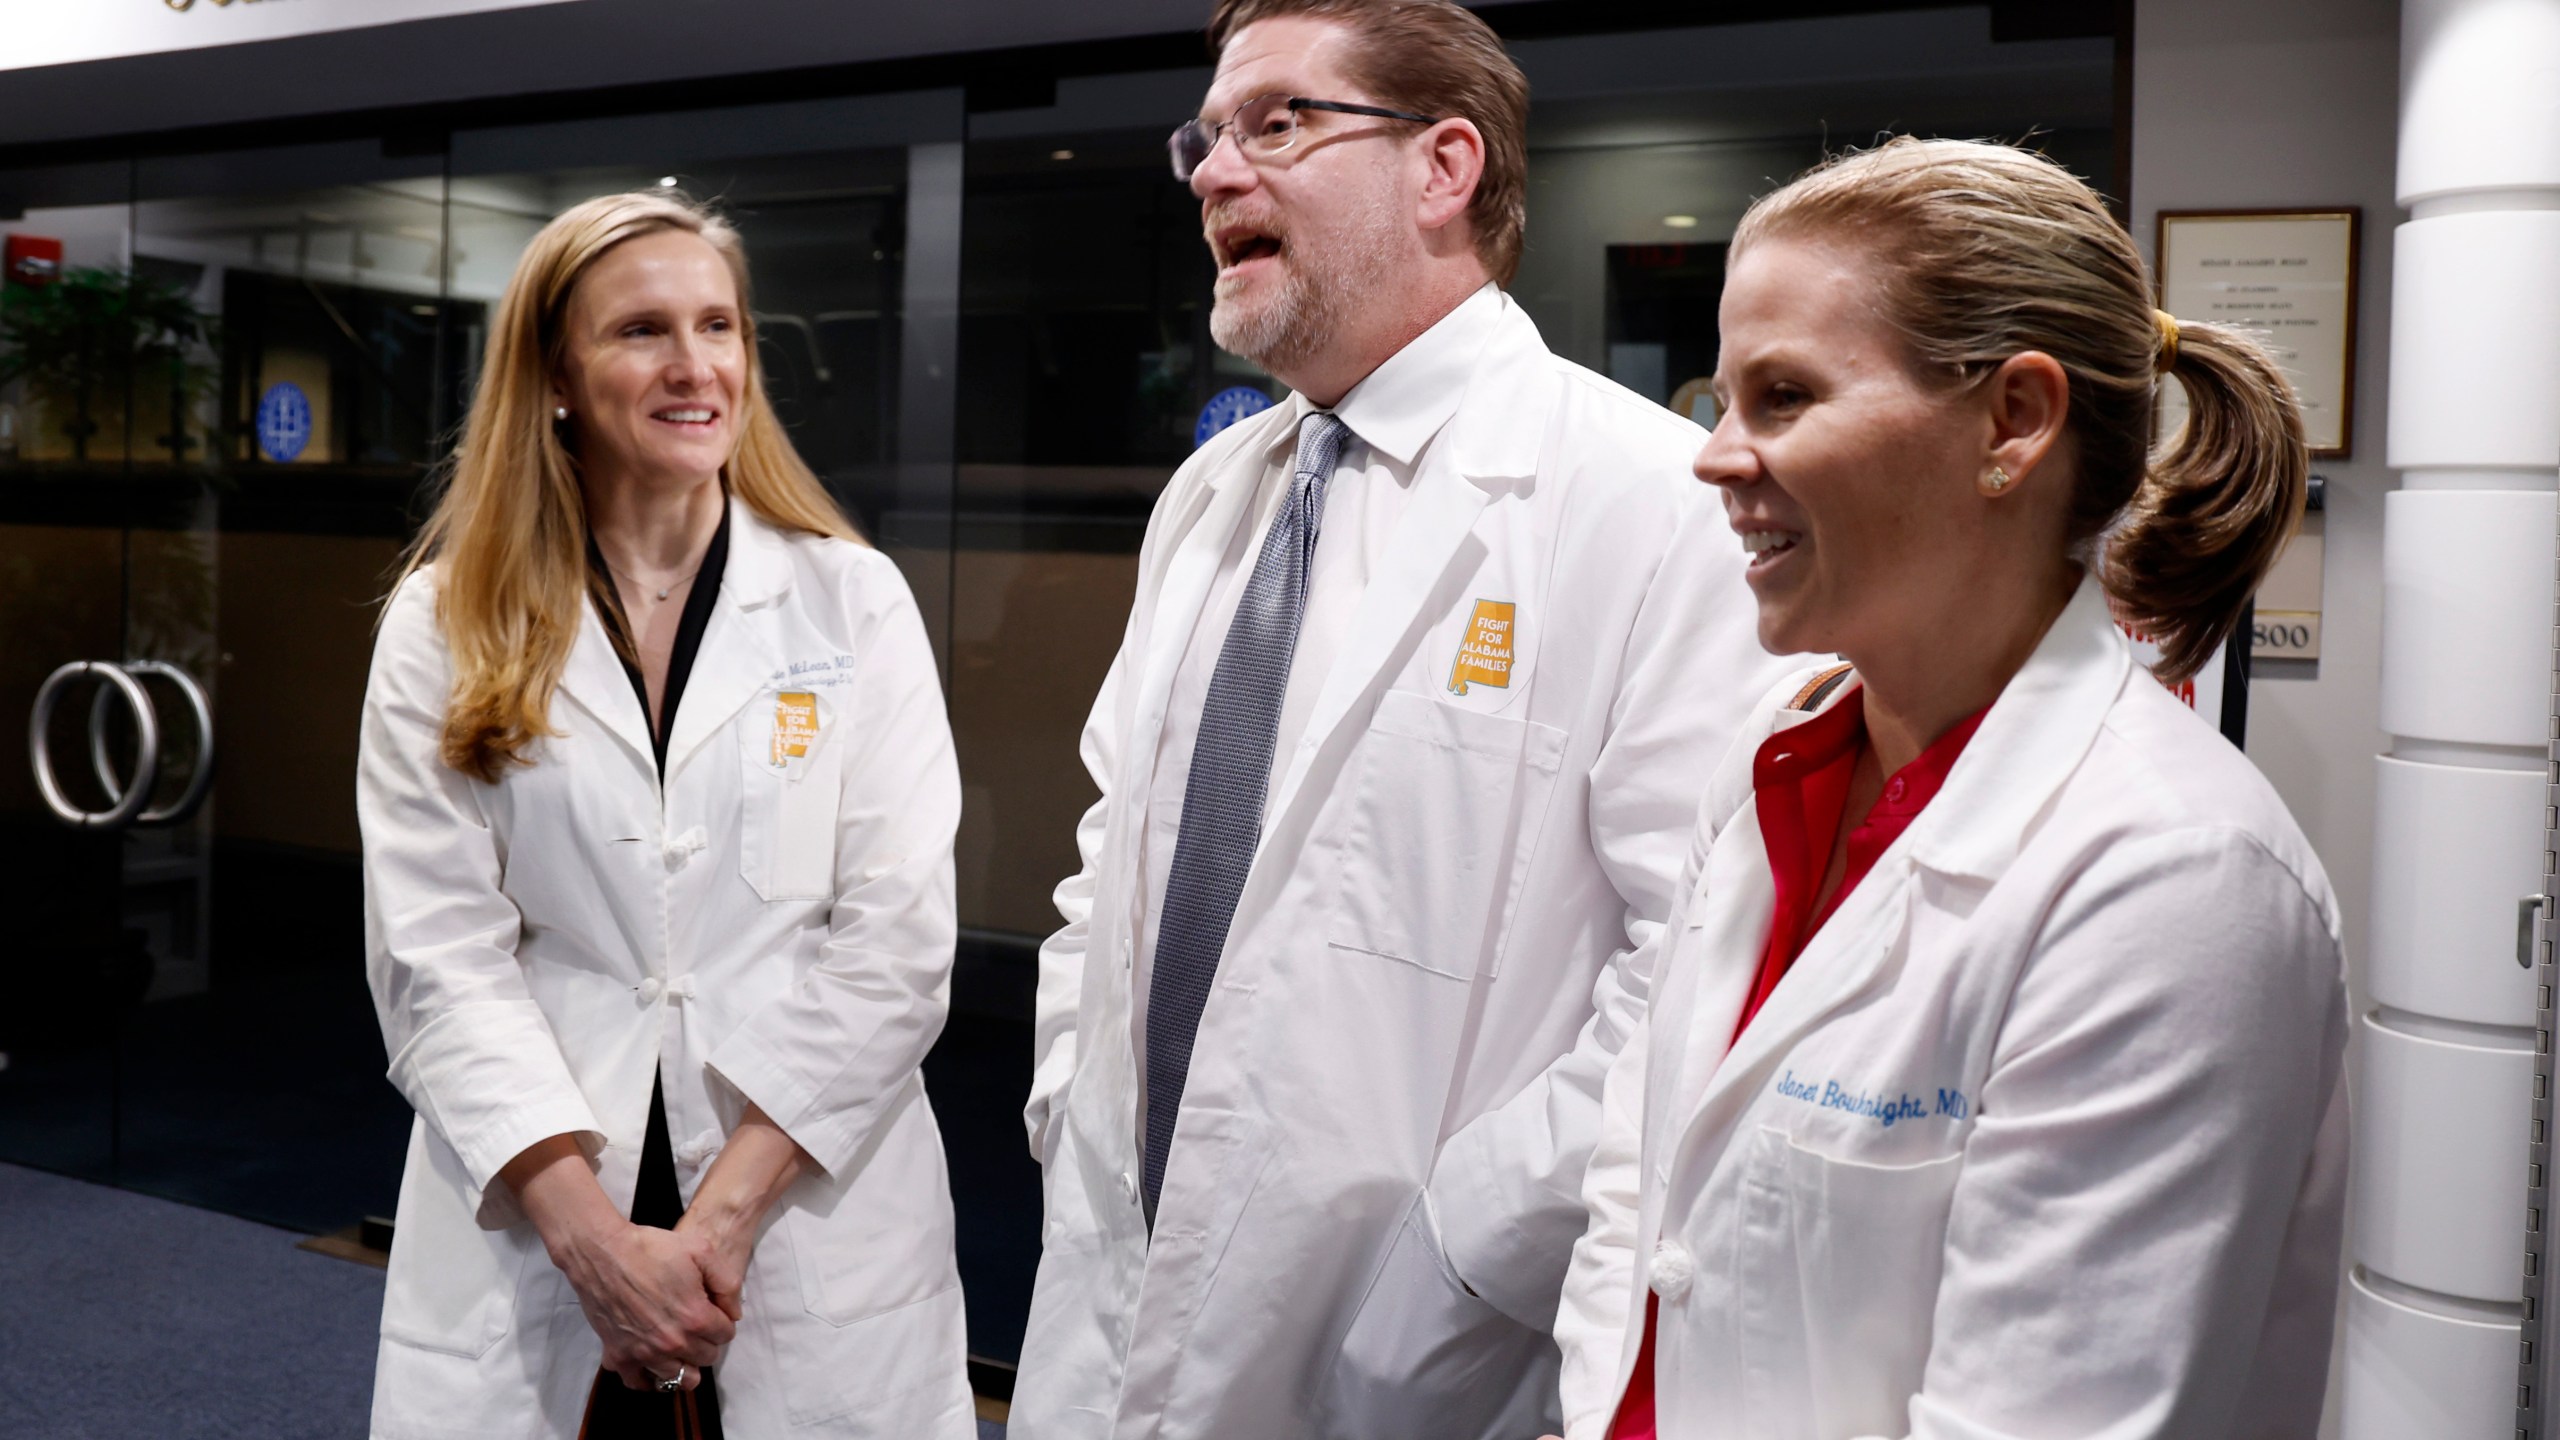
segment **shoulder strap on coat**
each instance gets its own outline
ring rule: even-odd
[[[1843,663],[1825,670],[1812,677],[1790,702],[1788,708],[1796,711],[1807,712],[1817,709],[1852,675],[1853,666]]]

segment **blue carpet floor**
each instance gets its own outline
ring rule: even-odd
[[[294,1233],[176,1203],[0,1164],[0,1435],[20,1440],[356,1440],[365,1434],[383,1277],[380,1271],[298,1250]],[[1002,1427],[981,1423],[982,1440],[1001,1440]]]
[[[365,1434],[383,1279],[381,1271],[296,1250],[296,1234],[186,1206],[16,1167],[0,1166],[0,1385],[0,1432],[25,1440],[116,1440],[146,1436],[177,1440],[352,1440]]]

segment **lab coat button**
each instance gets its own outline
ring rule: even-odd
[[[664,992],[665,986],[659,978],[652,976],[644,979],[637,988],[638,997],[643,1005],[655,1004]]]
[[[1693,1276],[1693,1261],[1689,1251],[1675,1242],[1665,1241],[1657,1244],[1652,1256],[1650,1287],[1654,1294],[1663,1300],[1675,1302],[1688,1292]]]
[[[680,870],[686,866],[693,855],[707,848],[707,838],[702,827],[695,826],[667,839],[662,846],[662,855],[669,871]]]

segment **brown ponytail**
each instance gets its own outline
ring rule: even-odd
[[[2066,370],[2076,474],[2067,539],[2078,558],[2096,568],[2121,618],[2154,636],[2163,654],[2154,671],[2169,683],[2189,678],[2228,634],[2300,518],[2307,489],[2307,459],[2298,402],[2261,345],[2232,327],[2161,321],[2139,251],[2093,190],[2049,159],[2001,144],[1900,137],[1876,148],[1839,155],[1756,203],[1743,219],[1727,256],[1730,266],[1753,244],[1776,235],[1844,239],[1878,256],[1886,314],[1909,346],[1916,374],[1954,389],[1978,380],[2022,352],[2047,353]],[[2190,397],[2188,427],[2157,456],[2151,443],[2156,382],[2163,362]]]
[[[2105,541],[2102,578],[2121,618],[2157,637],[2163,654],[2156,670],[2172,682],[2193,674],[2226,638],[2299,522],[2307,496],[2308,460],[2300,411],[2291,387],[2263,348],[2244,331],[2221,325],[2179,323],[2168,374],[2185,388],[2189,404],[2186,426],[2153,461],[2136,494]]]

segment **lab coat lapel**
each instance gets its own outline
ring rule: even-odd
[[[721,730],[784,666],[778,649],[773,607],[788,590],[792,573],[782,534],[734,498],[730,503],[730,550],[717,597],[676,712],[668,750],[667,773],[671,780],[709,737]]]
[[[1679,1016],[1676,1025],[1657,1021],[1649,1042],[1645,1134],[1660,1134],[1665,1113],[1688,1114],[1709,1076],[1726,1057],[1735,1026],[1755,977],[1759,948],[1774,914],[1774,886],[1765,861],[1745,753],[1768,737],[1754,735],[1738,745],[1724,767],[1739,766],[1738,788],[1728,788],[1722,768],[1710,788],[1710,802],[1722,811],[1702,867],[1668,940],[1649,1010],[1656,1016]],[[1773,736],[1808,720],[1815,712],[1780,709],[1767,732]]]
[[[1365,720],[1380,682],[1408,652],[1407,641],[1440,618],[1440,584],[1462,552],[1480,555],[1483,547],[1470,541],[1480,516],[1498,499],[1527,494],[1535,482],[1557,386],[1550,354],[1526,316],[1507,310],[1461,403],[1416,472],[1416,490],[1391,539],[1384,568],[1371,579],[1308,720],[1304,739],[1289,762],[1267,813],[1266,835],[1281,824],[1300,795],[1316,755],[1327,753],[1348,721]]]
[[[591,601],[581,600],[579,629],[561,676],[560,691],[603,724],[645,768],[654,769],[654,753],[641,703]]]
[[[1910,864],[1901,848],[1889,850],[1808,944],[1741,1035],[1733,1035],[1772,922],[1776,897],[1754,799],[1747,797],[1711,855],[1705,884],[1710,932],[1695,949],[1692,969],[1702,971],[1721,959],[1717,972],[1665,977],[1665,985],[1684,984],[1693,990],[1694,1002],[1673,1012],[1689,1017],[1677,1035],[1654,1037],[1657,1066],[1667,1040],[1674,1059],[1657,1073],[1668,1077],[1669,1089],[1658,1096],[1676,1119],[1674,1165],[1725,1132],[1757,1092],[1764,1070],[1791,1050],[1796,1040],[1871,986],[1886,967],[1907,925]],[[1810,719],[1813,712],[1781,711],[1773,735]],[[1854,702],[1854,689],[1845,687],[1827,706]]]
[[[1284,423],[1295,408],[1284,404],[1238,425],[1254,429],[1240,438],[1237,449],[1208,463],[1198,493],[1172,527],[1173,549],[1146,616],[1146,658],[1124,751],[1121,808],[1130,815],[1144,813],[1154,776],[1154,760],[1173,686],[1222,559],[1247,515],[1272,449],[1292,433]]]
[[[1908,929],[1913,889],[1909,857],[1888,852],[1817,933],[1719,1063],[1700,1069],[1698,1097],[1680,1108],[1689,1118],[1673,1164],[1725,1132],[1762,1088],[1768,1072],[1793,1049],[1797,1041],[1841,1007],[1865,993],[1889,967]],[[1717,1044],[1721,1035],[1690,1036],[1691,1044]],[[1765,919],[1755,938],[1765,940]],[[1716,1020],[1729,1028],[1732,1016]]]

